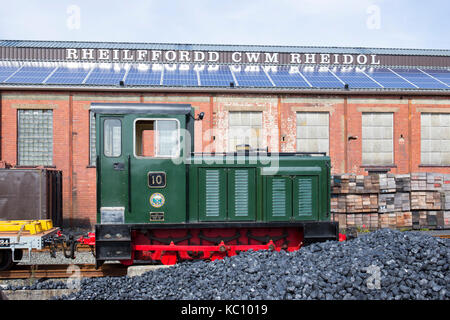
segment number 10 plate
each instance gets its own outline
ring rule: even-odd
[[[166,173],[164,172],[149,172],[148,175],[148,186],[151,188],[162,188],[166,187]]]

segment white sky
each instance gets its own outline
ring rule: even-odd
[[[283,45],[379,47],[396,48],[421,48],[450,49],[450,1],[429,0],[425,1],[389,0],[203,0],[108,0],[68,0],[0,0],[0,39],[35,40],[118,41],[135,42],[189,43]]]

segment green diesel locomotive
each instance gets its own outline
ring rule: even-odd
[[[218,259],[251,249],[296,250],[306,243],[338,239],[338,224],[330,221],[330,159],[324,154],[254,152],[247,150],[230,153],[194,153],[194,121],[203,119],[201,113],[196,120],[191,105],[183,104],[117,104],[93,103],[90,110],[95,114],[97,162],[97,223],[95,227],[95,244],[97,267],[107,260],[118,260],[127,265],[143,262],[160,262],[164,264],[173,264],[180,260],[201,259]]]

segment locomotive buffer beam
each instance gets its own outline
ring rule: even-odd
[[[132,253],[131,228],[126,225],[100,225],[96,224],[95,241],[95,250],[96,262],[97,269],[104,261],[111,260],[124,260],[131,259]]]

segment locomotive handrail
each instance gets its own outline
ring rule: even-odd
[[[99,212],[101,205],[100,199],[101,195],[101,176],[102,172],[101,171],[100,157],[97,153],[96,159],[97,177],[97,198],[97,212]]]
[[[128,157],[128,209],[131,214],[131,209],[132,207],[131,202],[132,204],[131,197],[131,158],[129,154]]]
[[[269,156],[273,155],[286,156],[311,156],[315,155],[326,156],[326,152],[275,152],[255,151],[242,151],[238,152],[191,152],[191,155],[202,155],[200,156],[211,155],[213,156],[218,155],[232,156],[243,155],[250,155],[261,154],[261,153]]]

